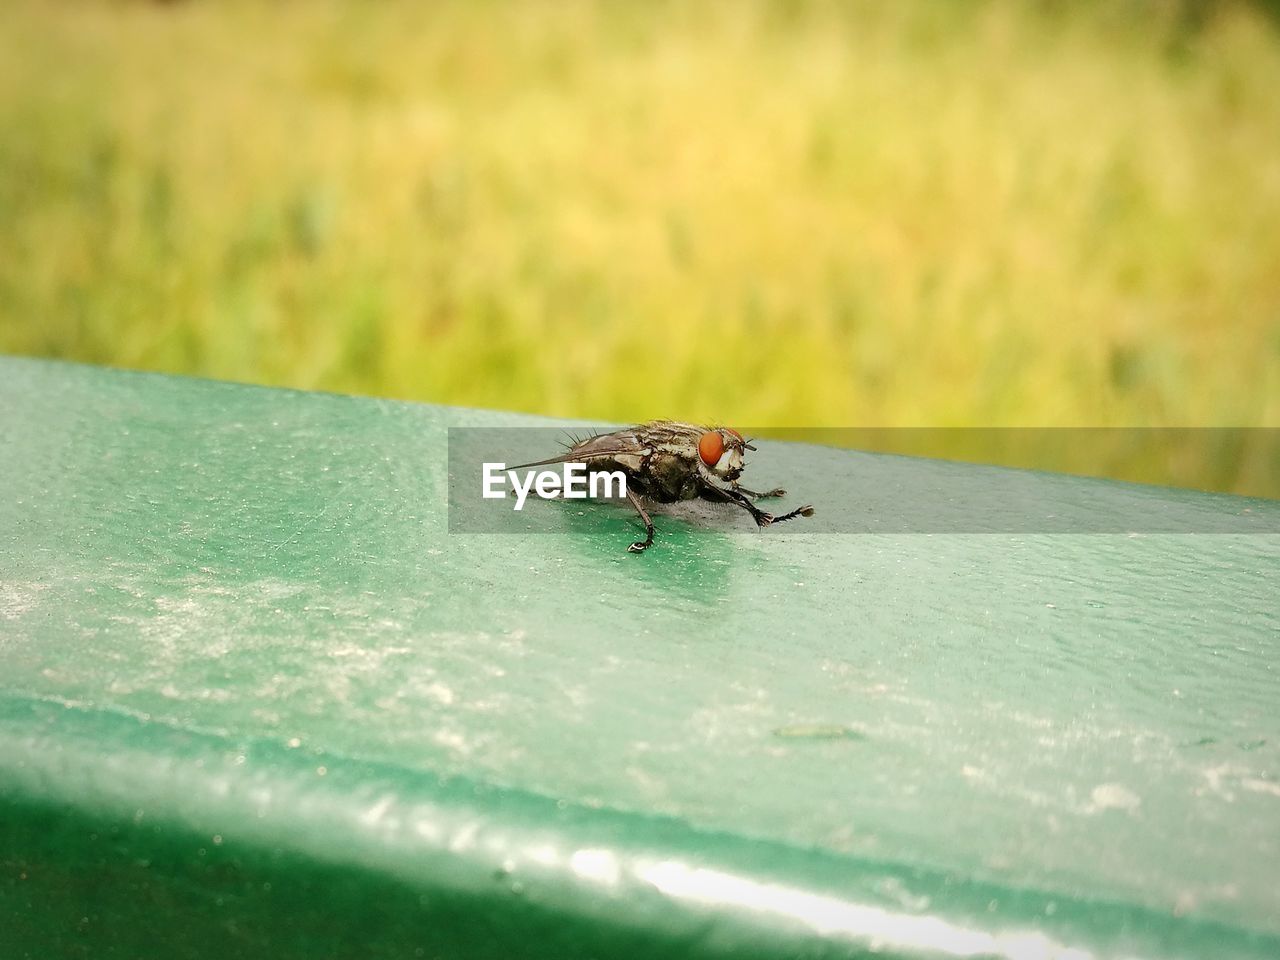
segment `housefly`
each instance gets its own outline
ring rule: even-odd
[[[512,468],[518,469],[562,463],[585,463],[589,471],[621,471],[627,477],[626,495],[645,525],[646,539],[629,544],[630,552],[642,552],[654,542],[654,526],[641,500],[670,503],[698,498],[710,501],[735,503],[749,513],[760,528],[815,513],[810,504],[777,516],[759,509],[753,501],[784,496],[782,488],[759,493],[740,486],[739,479],[745,466],[744,453],[756,448],[735,429],[658,420],[574,441],[562,455]]]

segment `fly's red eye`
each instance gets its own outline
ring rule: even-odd
[[[717,431],[710,431],[702,434],[699,441],[698,447],[700,458],[709,467],[714,466],[720,459],[723,453],[724,445],[722,436]]]
[[[723,428],[735,437],[741,442],[745,442],[740,432],[732,428],[727,428]]]

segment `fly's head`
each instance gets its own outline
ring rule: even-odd
[[[738,431],[724,426],[705,430],[698,442],[698,454],[705,466],[715,475],[726,481],[735,481],[742,475],[745,451],[755,449]]]

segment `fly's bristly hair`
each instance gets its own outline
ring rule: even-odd
[[[582,443],[587,439],[590,439],[591,434],[585,437],[579,435],[575,432],[570,432],[566,430],[565,435],[566,439],[559,441],[560,445],[567,450],[571,450]]]

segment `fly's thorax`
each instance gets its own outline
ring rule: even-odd
[[[688,457],[696,455],[699,438],[706,429],[693,425],[667,421],[657,421],[640,427],[639,435],[651,449]]]

